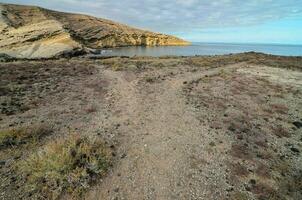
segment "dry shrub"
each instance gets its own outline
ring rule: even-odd
[[[242,144],[233,144],[231,150],[231,155],[234,157],[246,160],[251,160],[253,157],[252,153],[246,145]]]
[[[155,77],[146,76],[148,77],[144,77],[144,81],[148,83],[153,83],[157,80],[156,79]]]
[[[117,57],[118,58],[111,58],[102,60],[101,63],[109,67],[114,71],[118,71],[122,70],[124,65],[126,64],[122,62],[124,61],[123,60]]]
[[[254,153],[256,153],[258,158],[265,160],[270,160],[274,159],[274,152],[270,149],[266,149],[260,148]]]
[[[280,114],[287,114],[289,110],[287,106],[282,104],[272,104],[271,107],[272,111]]]
[[[85,108],[85,112],[88,114],[94,113],[98,111],[98,106],[95,104],[91,104],[93,105],[90,105]]]
[[[24,144],[29,143],[36,141],[38,141],[41,137],[46,135],[52,132],[52,127],[48,125],[42,124],[38,124],[40,125],[33,125],[31,126],[14,128],[0,131],[0,149],[3,149]]]
[[[227,119],[223,121],[225,122],[226,124],[228,120],[231,120],[229,124],[228,130],[234,133],[246,133],[250,132],[251,128],[251,126],[250,122],[246,120],[247,118],[247,116],[241,116],[244,118],[240,119],[237,119],[237,117],[234,119]]]
[[[248,194],[245,193],[240,191],[239,191],[232,193],[232,194],[230,198],[230,200],[249,200],[249,198]]]
[[[262,163],[259,163],[255,172],[259,177],[266,178],[270,178],[271,176],[271,171],[268,166]]]
[[[274,127],[270,128],[272,129],[272,133],[277,136],[281,138],[283,137],[287,137],[287,138],[291,136],[291,133],[283,127],[279,125],[279,126]]]
[[[267,148],[268,146],[266,136],[265,137],[266,133],[264,132],[254,132],[254,134],[251,139],[252,139],[253,143],[259,147],[260,149],[260,147],[263,148]]]
[[[302,170],[293,170],[292,168],[291,173],[291,175],[284,178],[280,184],[280,191],[288,194],[294,198],[292,199],[301,199],[302,197]]]
[[[264,183],[261,183],[261,182],[251,186],[251,192],[257,196],[259,200],[260,199],[279,199],[278,196],[279,196],[275,190],[270,186]]]
[[[249,174],[249,172],[247,168],[241,164],[239,163],[233,163],[235,164],[231,164],[232,175],[233,174],[235,176],[243,177],[247,177]]]
[[[101,140],[95,140],[93,141],[86,137],[82,137],[78,135],[72,135],[65,139],[60,139],[50,142],[41,150],[33,154],[23,161],[20,161],[17,166],[18,170],[25,179],[25,190],[35,198],[52,199],[58,199],[64,190],[65,191],[75,196],[79,196],[88,188],[95,178],[104,175],[110,165],[110,153],[109,151]]]

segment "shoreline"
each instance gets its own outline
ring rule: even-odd
[[[70,59],[98,59],[103,60],[101,59],[118,58],[163,58],[161,59],[168,58],[184,58],[199,57],[203,58],[204,57],[216,57],[237,56],[246,56],[251,55],[268,57],[283,58],[292,58],[297,59],[302,58],[302,54],[301,56],[295,56],[277,55],[259,52],[251,51],[247,51],[249,52],[237,53],[229,53],[221,55],[220,54],[216,55],[200,55],[190,56],[174,55],[152,56],[129,56],[107,55],[103,55],[96,53],[86,53],[82,55],[73,56],[67,55],[60,55],[56,57],[46,58],[22,58],[12,57],[6,54],[0,53],[0,63],[19,61],[45,61],[49,60]],[[100,49],[103,50],[109,50],[107,49]]]

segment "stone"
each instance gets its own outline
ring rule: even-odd
[[[294,147],[291,147],[290,150],[295,153],[300,153],[300,150]]]
[[[6,54],[2,53],[0,53],[0,62],[9,62],[15,60],[14,58]]]
[[[4,160],[0,160],[0,166],[4,166],[6,163],[6,161]]]
[[[294,122],[293,121],[293,125],[297,128],[299,129],[302,128],[302,122],[298,121]]]
[[[255,179],[251,179],[250,182],[251,185],[255,185],[256,184],[256,180]]]

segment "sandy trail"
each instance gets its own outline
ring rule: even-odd
[[[89,136],[91,139],[100,138],[105,141],[112,153],[112,165],[107,174],[92,181],[82,199],[160,199],[206,199],[254,200],[259,199],[302,199],[301,187],[302,173],[302,115],[302,75],[300,58],[282,58],[250,53],[238,56],[171,58],[114,58],[95,60],[78,59],[49,61],[17,62],[2,65],[1,93],[5,95],[0,98],[1,128],[15,127],[45,121],[55,125],[53,134],[46,138],[45,144],[54,138],[74,132]],[[0,160],[4,160],[5,166],[1,168],[1,199],[22,199],[32,194],[24,192],[23,179],[15,181],[18,174],[14,173],[12,165],[6,165],[8,159],[18,162],[23,158],[3,154]],[[62,199],[71,199],[71,195],[63,190]],[[25,159],[29,152],[24,152]],[[7,86],[8,83],[18,87]]]
[[[208,145],[211,141],[213,136],[209,135],[208,126],[199,122],[181,94],[185,82],[199,79],[220,72],[219,68],[197,73],[181,73],[160,83],[149,84],[147,87],[141,87],[138,80],[127,81],[128,74],[125,72],[116,72],[109,70],[105,70],[104,75],[113,82],[110,96],[119,96],[115,100],[113,109],[119,113],[113,120],[118,121],[123,124],[121,128],[125,139],[120,148],[121,152],[125,152],[123,158],[115,169],[104,181],[101,186],[89,193],[88,199],[191,199],[211,197],[216,198],[223,198],[220,193],[212,193],[216,181],[220,186],[224,184],[223,176],[224,168],[219,164],[223,162],[224,156],[216,157],[214,153],[208,151]],[[207,184],[208,178],[213,179],[212,184]],[[232,66],[229,70],[238,67]],[[206,167],[201,166],[207,163]]]

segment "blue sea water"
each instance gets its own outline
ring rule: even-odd
[[[302,56],[302,45],[289,45],[267,44],[242,44],[220,43],[192,43],[192,45],[186,46],[169,46],[147,47],[138,46],[136,47],[124,47],[105,50],[102,51],[102,55],[107,56],[164,56],[169,55],[184,56],[207,55],[221,55],[233,53],[239,53],[248,52],[252,51],[257,52],[276,55],[291,56]]]

